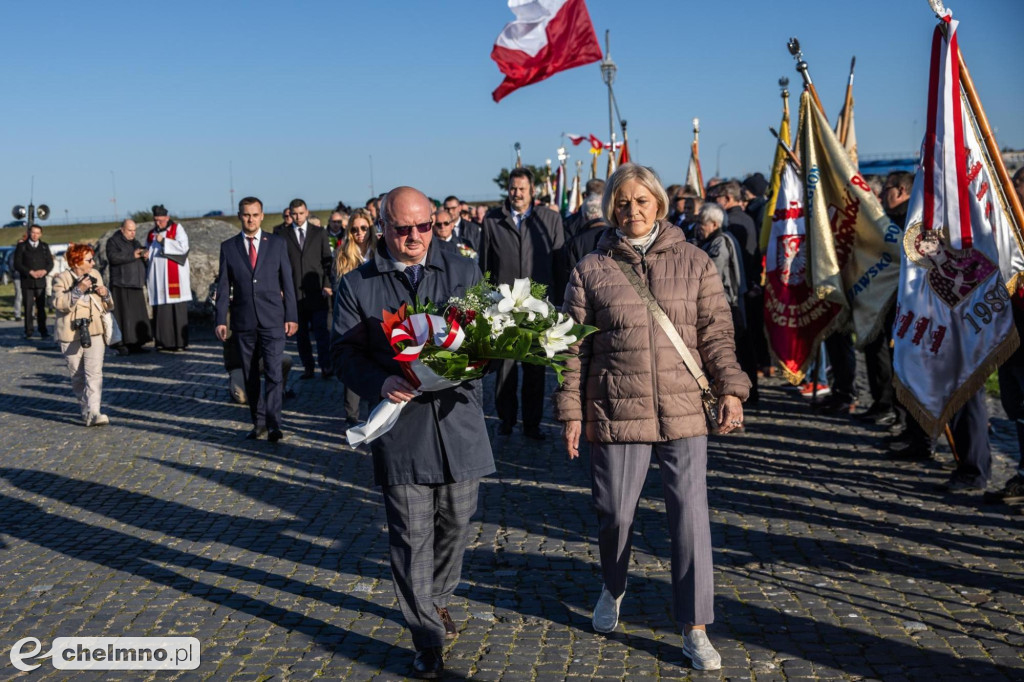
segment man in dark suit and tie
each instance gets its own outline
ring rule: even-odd
[[[227,316],[231,314],[231,329],[239,344],[245,378],[246,394],[254,427],[245,438],[254,440],[267,433],[269,441],[276,442],[284,438],[281,430],[282,380],[282,360],[286,337],[295,334],[297,327],[296,301],[290,262],[284,240],[261,231],[261,224],[264,218],[262,202],[254,197],[246,197],[239,202],[239,218],[242,224],[242,233],[225,241],[221,245],[216,307],[216,335],[223,343],[227,338]],[[263,361],[266,394],[260,390],[260,357]]]
[[[46,275],[53,269],[54,261],[48,243],[41,241],[42,229],[39,225],[33,225],[28,228],[27,239],[17,245],[14,256],[14,267],[21,277],[21,286],[23,294],[25,338],[31,338],[33,331],[33,312],[37,318],[38,328],[42,338],[47,339],[49,335],[46,324]]]
[[[442,207],[448,211],[453,221],[453,227],[452,232],[454,236],[470,246],[473,250],[477,250],[480,245],[481,225],[462,217],[460,212],[461,204],[460,200],[453,195],[445,198]]]
[[[534,183],[532,173],[526,168],[514,168],[509,174],[508,197],[502,205],[489,211],[484,220],[478,253],[481,272],[490,273],[493,283],[512,285],[515,279],[529,278],[548,287],[548,297],[559,306],[564,290],[564,236],[562,219],[558,213],[543,206],[534,206]],[[523,377],[521,396],[524,436],[536,440],[545,439],[540,427],[545,399],[545,367],[509,360],[497,361],[498,369],[495,384],[495,405],[500,421],[498,434],[511,435],[519,412],[517,364],[521,364]]]
[[[289,209],[292,220],[292,225],[281,225],[275,228],[274,234],[286,241],[294,283],[298,318],[297,347],[304,369],[301,379],[314,378],[316,363],[312,352],[311,333],[316,342],[318,360],[323,378],[331,377],[329,338],[327,320],[329,304],[332,294],[330,278],[333,258],[326,229],[308,222],[309,212],[304,201],[297,198],[290,202]]]

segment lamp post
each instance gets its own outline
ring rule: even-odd
[[[720,157],[722,148],[726,146],[728,142],[723,142],[718,146],[716,156],[716,168],[715,175],[717,178],[721,178],[720,169]]]
[[[608,89],[609,123],[609,143],[613,146],[609,153],[610,154],[614,153],[614,141],[615,137],[614,124],[614,115],[613,111],[614,103],[614,99],[612,87],[617,70],[616,66],[610,55],[610,31],[606,30],[606,39],[605,56],[600,65],[602,79]]]

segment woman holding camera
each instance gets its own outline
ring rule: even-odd
[[[102,315],[114,308],[110,291],[104,286],[99,272],[94,269],[94,249],[86,244],[71,244],[66,251],[66,259],[70,269],[59,274],[53,281],[53,305],[56,311],[56,335],[62,352],[67,362],[73,390],[79,402],[85,426],[97,426],[109,424],[109,418],[100,412],[102,384],[102,367],[105,350]]]

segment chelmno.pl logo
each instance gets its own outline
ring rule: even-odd
[[[42,653],[43,646],[38,638],[26,637],[16,642],[10,652],[10,659],[15,668],[22,671],[33,671],[43,663],[29,661],[43,661],[49,659],[54,668],[64,670],[196,670],[200,664],[200,641],[193,637],[57,637],[49,653]]]

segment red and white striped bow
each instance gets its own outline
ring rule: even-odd
[[[403,342],[412,344],[399,351],[394,359],[400,362],[411,362],[417,360],[423,348],[430,342],[441,348],[454,351],[460,348],[465,338],[465,333],[457,321],[452,321],[450,325],[441,316],[422,313],[416,313],[392,328],[390,343],[394,347]]]

